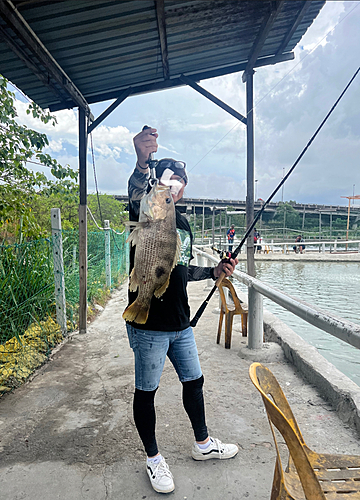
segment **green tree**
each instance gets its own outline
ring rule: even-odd
[[[283,226],[285,220],[285,227],[293,229],[301,229],[302,220],[300,215],[292,206],[289,202],[283,202],[285,203],[280,203],[276,210],[275,215],[272,222],[276,225]]]
[[[38,132],[18,123],[16,110],[14,105],[15,95],[7,89],[7,80],[0,75],[0,232],[3,241],[15,236],[21,221],[21,225],[25,235],[35,237],[40,235],[40,228],[31,209],[31,203],[37,192],[41,191],[45,194],[57,192],[73,192],[77,189],[74,181],[78,174],[68,166],[62,166],[48,154],[44,153],[44,149],[49,143],[46,135]],[[26,112],[44,123],[51,123],[54,127],[57,119],[34,103],[30,103]],[[40,163],[48,167],[56,180],[51,182],[43,173],[34,172],[25,165],[29,161]]]
[[[51,232],[51,225],[50,214],[51,208],[60,208],[62,228],[66,230],[69,229],[78,229],[79,224],[78,219],[78,214],[79,196],[68,190],[67,192],[40,193],[33,197],[32,204],[32,212],[37,221],[43,235],[49,235]],[[128,214],[125,210],[124,204],[116,200],[112,195],[100,194],[99,198],[102,216],[104,220],[109,220],[112,228],[119,231],[124,230],[124,223],[128,218]],[[98,225],[103,228],[104,222],[101,220],[97,197],[94,193],[88,196],[88,205]],[[88,231],[98,231],[97,227],[90,216],[88,216]]]

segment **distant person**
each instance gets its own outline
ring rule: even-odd
[[[297,253],[298,253],[299,249],[299,245],[296,243],[299,243],[301,240],[301,235],[298,235],[295,240],[295,245],[293,247],[294,252]]]
[[[261,253],[262,247],[262,238],[260,234],[261,233],[258,233],[257,242],[257,252],[260,253]]]
[[[233,223],[229,229],[228,228],[227,235],[229,247],[228,248],[229,252],[232,252],[233,245],[235,233],[235,227]]]
[[[303,236],[300,236],[300,243],[301,243],[303,244],[299,245],[299,250],[302,255],[303,251],[305,251],[305,245],[303,243],[304,241]]]
[[[255,254],[258,249],[258,244],[257,246],[258,240],[260,237],[260,233],[256,230],[258,229],[254,228],[254,252]],[[261,245],[260,247],[260,252],[261,250]]]

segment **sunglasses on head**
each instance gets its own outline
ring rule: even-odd
[[[166,169],[165,168],[169,167],[172,169],[174,169],[170,167],[175,167],[173,168],[184,170],[186,167],[186,163],[182,161],[177,161],[162,159],[164,160],[160,160],[159,164],[162,168]]]

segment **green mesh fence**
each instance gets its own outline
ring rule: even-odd
[[[68,331],[77,328],[79,295],[79,231],[62,231],[62,253],[60,235],[56,234],[51,239],[42,239],[19,245],[0,246],[0,395],[20,385],[35,369],[43,363],[53,347],[63,339],[61,324],[61,314]],[[90,232],[88,236],[88,314],[90,318],[94,311],[94,303],[104,305],[110,292],[106,285],[105,258],[105,232]],[[110,242],[111,288],[114,288],[127,278],[127,260],[126,235],[110,232]],[[64,260],[61,266],[61,252]],[[62,287],[65,291],[63,300]]]

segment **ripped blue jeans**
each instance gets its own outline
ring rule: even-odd
[[[132,347],[135,357],[135,387],[140,390],[145,391],[154,391],[159,385],[160,379],[163,369],[167,354],[176,371],[181,382],[186,382],[199,379],[202,375],[197,348],[192,328],[189,327],[181,331],[164,332],[160,331],[143,330],[126,324],[131,349]]]

